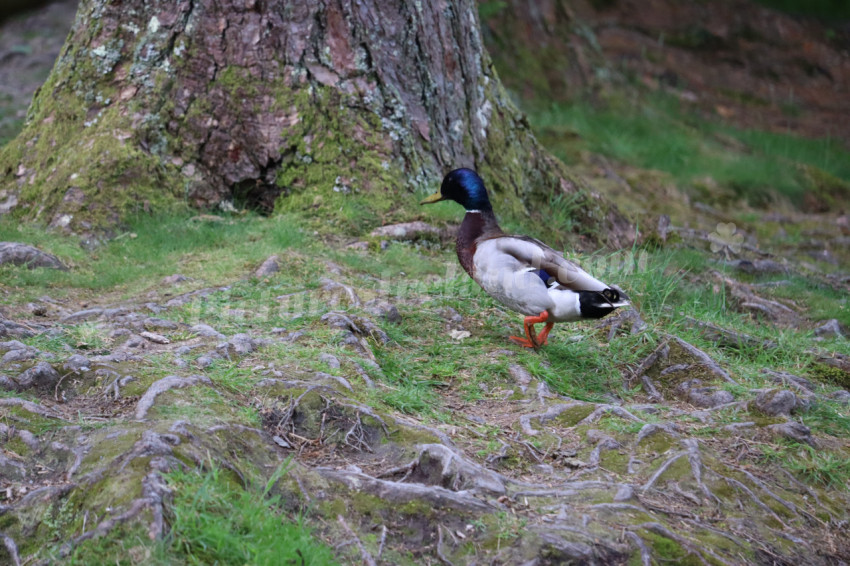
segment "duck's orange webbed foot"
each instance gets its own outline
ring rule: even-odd
[[[510,336],[511,340],[524,347],[532,348],[536,349],[548,342],[548,335],[554,323],[547,323],[544,329],[539,335],[535,335],[534,328],[534,324],[545,322],[548,320],[548,311],[544,311],[537,316],[526,316],[524,320],[524,327],[526,338],[515,336]]]
[[[550,332],[554,325],[554,322],[548,322],[540,333],[537,337],[537,342],[541,345],[548,345],[548,336]]]

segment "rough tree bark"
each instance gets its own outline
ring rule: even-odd
[[[330,0],[326,2],[287,3],[280,0],[153,0],[82,0],[74,27],[51,75],[34,98],[24,131],[0,153],[0,198],[15,215],[81,231],[112,226],[129,212],[159,207],[180,199],[201,207],[238,199],[260,208],[314,208],[332,217],[344,202],[359,194],[362,209],[390,217],[401,199],[416,200],[409,192],[434,187],[448,169],[466,165],[481,170],[502,207],[520,211],[529,199],[544,199],[558,191],[582,191],[585,232],[596,232],[613,245],[625,241],[627,226],[617,212],[591,191],[570,179],[563,166],[537,144],[523,117],[507,97],[483,47],[473,0],[445,2]]]

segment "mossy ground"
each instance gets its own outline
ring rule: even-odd
[[[469,454],[507,474],[536,474],[529,452],[581,471],[593,449],[581,439],[595,427],[627,447],[644,425],[609,412],[594,423],[583,422],[598,403],[617,402],[640,406],[645,393],[628,378],[633,368],[671,333],[704,350],[730,372],[739,385],[719,384],[744,401],[754,396],[749,390],[774,386],[761,371],[766,368],[791,372],[812,379],[824,397],[840,387],[840,370],[814,362],[812,349],[850,353],[846,340],[816,341],[809,328],[845,307],[845,298],[819,279],[795,274],[794,284],[807,291],[795,300],[809,321],[797,328],[778,327],[735,309],[734,301],[707,274],[709,266],[753,283],[774,281],[776,276],[743,276],[728,270],[713,257],[679,244],[593,255],[584,262],[603,278],[622,283],[649,327],[639,334],[621,332],[610,338],[592,323],[557,326],[549,346],[538,352],[524,351],[505,340],[519,329],[520,318],[504,310],[458,270],[452,249],[431,243],[394,242],[360,251],[342,246],[331,229],[318,233],[296,215],[264,217],[247,213],[200,225],[188,215],[136,220],[133,234],[84,253],[22,225],[14,234],[45,247],[73,266],[71,272],[34,272],[5,267],[13,284],[3,287],[3,304],[8,317],[26,316],[26,303],[46,295],[60,298],[65,308],[123,303],[147,296],[163,300],[204,287],[211,291],[157,315],[184,326],[163,333],[177,344],[202,346],[184,355],[193,372],[202,371],[214,384],[174,390],[160,396],[149,417],[166,422],[189,420],[201,428],[224,422],[260,428],[265,400],[279,397],[284,390],[255,388],[273,369],[299,380],[319,371],[344,376],[355,390],[345,394],[383,415],[401,414],[432,427],[450,431]],[[745,457],[750,466],[779,466],[811,489],[840,493],[849,473],[845,467],[850,421],[842,404],[825,400],[794,417],[825,443],[815,455],[804,445],[757,435]],[[630,409],[642,422],[672,422],[678,431],[723,451],[734,438],[723,426],[753,420],[759,430],[782,419],[764,419],[737,406],[716,411],[711,424],[701,423],[675,400],[654,410]],[[587,403],[559,415],[525,448],[511,444],[526,399],[511,373],[512,364],[527,370],[530,391],[544,381],[552,391]],[[200,355],[213,344],[184,330],[201,321],[228,335],[243,332],[264,336],[302,333],[295,343],[273,343],[239,360],[218,360],[201,371],[193,367]],[[58,327],[61,332],[24,339],[30,345],[60,355],[71,350],[91,355],[118,347],[100,321]],[[366,338],[376,365],[370,366],[368,352],[353,352],[339,331],[321,322],[323,314],[337,310],[376,321],[391,341]],[[396,304],[402,318],[393,324],[322,290],[319,278],[327,276],[352,285],[364,303],[374,297]],[[512,548],[523,517],[485,518],[477,531],[476,553]],[[138,377],[123,392],[140,396],[152,382],[175,372],[173,353],[148,353],[142,362],[120,368]],[[780,348],[728,348],[716,343],[688,322],[693,318],[775,342]],[[644,481],[680,448],[679,439],[664,432],[648,436],[638,449],[647,467],[634,476]],[[316,394],[303,398],[305,416],[296,429],[306,438],[319,438],[323,424],[315,419],[326,401]],[[603,450],[599,464],[608,474],[629,475],[630,457],[623,450]],[[79,557],[128,551],[118,530],[114,537],[81,547]],[[657,555],[681,561],[693,558],[677,543],[644,536]],[[287,268],[263,278],[244,276],[274,250]],[[38,435],[61,426],[47,419],[35,419],[15,407],[6,414],[23,420]],[[691,469],[685,457],[666,468],[661,481],[678,478],[684,487]],[[392,428],[381,443],[434,442],[434,436],[423,432],[421,440]],[[187,239],[158,243],[155,227],[165,224],[183,232]],[[178,270],[191,278],[163,291],[159,279]],[[138,434],[125,434],[110,441],[111,450],[126,449],[139,439]],[[119,256],[146,268],[125,274],[113,264]],[[160,550],[142,540],[133,551],[155,557]],[[342,363],[338,370],[317,357],[320,352],[333,355]],[[765,296],[782,297],[786,287],[764,287]],[[229,454],[237,447],[249,454],[255,448],[231,440]],[[95,438],[108,434],[111,424],[98,423]],[[80,471],[84,472],[101,457],[93,453]],[[299,397],[306,390],[288,389],[285,398]],[[361,501],[374,518],[384,512]],[[378,387],[368,389],[362,370]],[[379,432],[380,426],[366,418],[363,423]],[[404,524],[405,510],[391,520]],[[104,500],[86,503],[100,507],[111,504]],[[336,418],[353,422],[342,410]],[[61,502],[53,514],[62,518]],[[670,364],[684,361],[671,354]],[[632,525],[647,520],[635,515]],[[138,461],[139,474],[148,462]]]

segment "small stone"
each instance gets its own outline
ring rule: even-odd
[[[339,359],[335,356],[331,354],[327,353],[323,353],[319,355],[319,361],[326,363],[330,367],[334,369],[340,368],[341,366]]]
[[[754,407],[763,414],[770,416],[788,416],[796,409],[801,408],[801,404],[795,394],[789,390],[783,389],[770,389],[759,393],[754,402]]]
[[[127,348],[137,348],[142,347],[145,343],[145,339],[138,335],[133,334],[125,341],[124,346]]]
[[[702,381],[698,379],[681,382],[675,391],[678,396],[692,405],[702,408],[711,408],[734,402],[734,397],[730,392],[714,387],[702,385]]]
[[[281,338],[281,342],[296,342],[306,334],[302,331],[294,331]]]
[[[386,300],[375,299],[365,303],[365,310],[373,315],[382,317],[388,322],[393,323],[397,323],[401,321],[401,316],[396,306]]]
[[[354,391],[349,381],[343,377],[337,376],[323,372],[316,372],[312,375],[318,379],[323,379],[333,381],[340,384],[346,389],[350,391]]]
[[[79,373],[91,370],[91,363],[89,359],[84,356],[76,354],[68,358],[63,365],[63,370]]]
[[[776,434],[783,437],[797,442],[804,443],[814,446],[817,445],[813,437],[809,428],[801,423],[792,420],[787,422],[770,425],[767,428]]]
[[[839,390],[830,394],[829,397],[834,400],[847,406],[850,406],[850,391],[843,390]]]
[[[102,315],[104,309],[100,308],[93,308],[91,309],[86,309],[70,314],[63,318],[61,322],[65,323],[82,321],[96,318]]]
[[[510,364],[508,369],[511,376],[519,386],[522,392],[525,393],[529,384],[532,380],[531,374],[523,367],[517,364]]]
[[[328,305],[332,307],[336,306],[341,303],[346,303],[352,306],[359,307],[362,303],[360,298],[351,286],[339,283],[323,276],[320,280],[323,300],[326,300]]]
[[[42,317],[47,315],[47,305],[40,303],[28,303],[27,307],[34,316],[38,316]]]
[[[440,309],[439,308],[438,313],[443,318],[454,323],[459,323],[463,321],[463,317],[452,307],[444,307]]]
[[[164,285],[174,285],[181,282],[188,281],[189,278],[181,274],[174,274],[169,276],[164,277],[161,282]]]
[[[842,338],[844,335],[837,319],[831,319],[822,325],[814,329],[814,333],[818,336],[826,338]]]
[[[11,341],[0,342],[0,351],[5,352],[16,350],[22,350],[29,349],[29,346],[17,340],[9,340]]]
[[[38,355],[38,351],[31,348],[24,349],[9,350],[0,360],[0,365],[8,364],[30,360],[36,358]]]
[[[196,344],[192,345],[184,345],[179,347],[174,350],[175,355],[180,356],[188,354],[193,350],[201,346],[201,344]]]
[[[103,318],[110,320],[115,320],[120,318],[126,315],[130,314],[130,316],[139,316],[135,313],[131,313],[125,308],[120,307],[116,308],[104,309],[102,313]]]
[[[240,333],[233,336],[229,341],[229,342],[233,347],[237,355],[247,355],[254,351],[256,346],[255,342],[248,334]]]
[[[166,310],[166,308],[156,303],[152,302],[144,303],[145,308],[147,308],[151,313],[157,314]]]
[[[454,340],[461,341],[471,336],[471,334],[469,331],[456,329],[450,331],[449,334]]]
[[[31,326],[25,326],[3,318],[0,315],[0,337],[8,336],[29,337],[35,334]]]
[[[196,324],[190,328],[190,331],[200,336],[205,337],[212,337],[217,339],[221,339],[225,338],[225,335],[217,331],[212,327],[206,324]]]
[[[144,331],[139,334],[141,337],[146,339],[151,342],[159,344],[169,344],[170,340],[163,335],[147,331]]]
[[[67,270],[67,268],[56,256],[42,251],[32,246],[15,242],[0,242],[0,265],[5,264],[10,264],[20,266],[24,266],[30,269],[41,267],[53,269]]]
[[[272,255],[265,260],[257,269],[254,274],[256,277],[261,278],[266,277],[280,271],[281,266],[277,255]]]
[[[439,229],[424,222],[420,221],[409,222],[382,226],[372,231],[370,235],[373,237],[380,237],[389,238],[397,240],[406,240],[411,241],[421,239],[437,239],[440,233]]]
[[[204,355],[199,357],[196,361],[197,366],[201,368],[206,368],[213,364],[214,358],[210,356]]]
[[[24,371],[15,378],[18,388],[23,389],[27,389],[32,387],[47,388],[55,385],[60,380],[60,374],[49,364],[45,362],[39,362],[34,366]]]
[[[613,501],[618,502],[632,500],[635,496],[634,489],[628,485],[624,484],[619,487],[617,493],[613,496]]]
[[[806,393],[811,393],[815,387],[811,381],[805,378],[783,371],[776,371],[765,368],[760,371],[766,375],[770,376],[771,380],[775,383],[781,385],[790,385]]]

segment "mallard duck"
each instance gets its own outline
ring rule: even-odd
[[[603,283],[563,257],[553,249],[538,240],[526,236],[506,234],[498,225],[483,180],[474,170],[464,168],[451,171],[445,176],[439,192],[423,200],[420,204],[429,204],[444,200],[455,200],[467,210],[457,236],[456,249],[461,266],[488,294],[510,309],[525,315],[524,323],[525,337],[511,336],[512,340],[525,347],[534,348],[547,344],[549,334],[555,322],[562,322],[602,318],[620,307],[629,305],[628,298],[621,290]],[[545,327],[539,334],[535,334],[534,324],[545,323]]]

